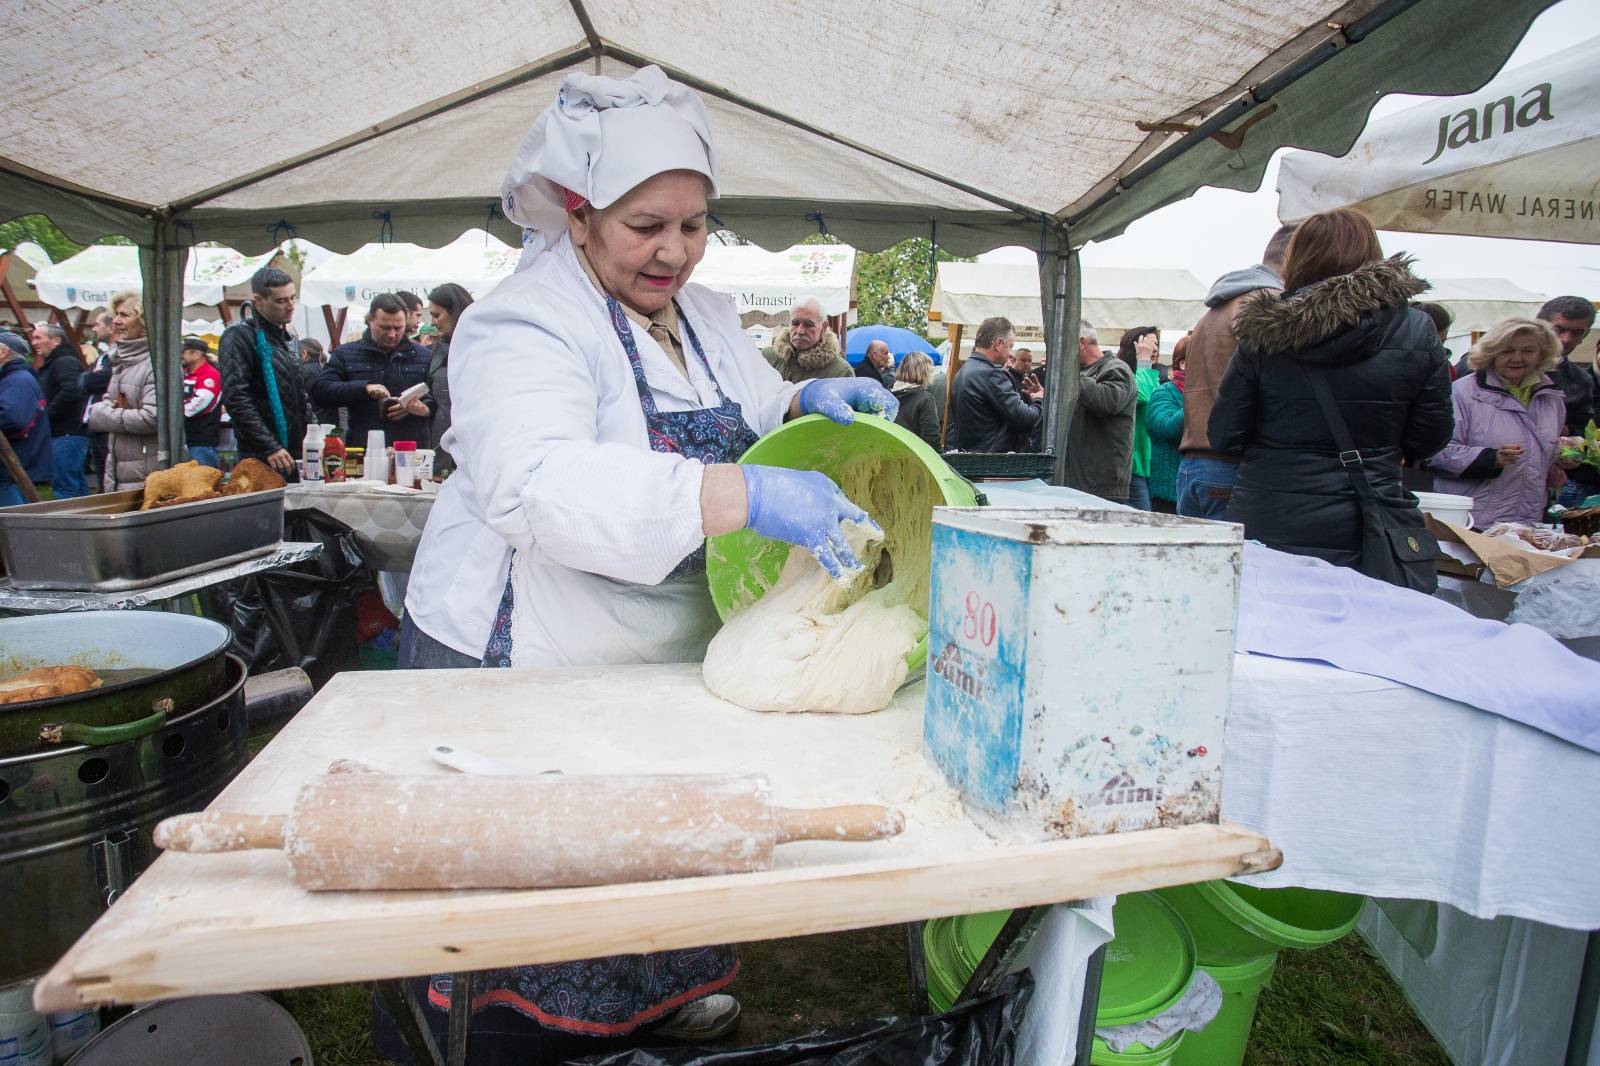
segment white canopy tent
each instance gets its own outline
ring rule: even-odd
[[[1140,326],[1154,326],[1172,336],[1163,338],[1166,350],[1204,314],[1207,286],[1188,270],[1092,267],[1082,270],[1081,316],[1095,326],[1102,345],[1114,346],[1124,331]],[[1038,271],[1025,264],[1004,262],[938,263],[929,319],[950,326],[974,327],[988,317],[1005,316],[1015,325],[1020,344],[1041,337],[1044,324]]]
[[[734,246],[711,244],[694,274],[694,281],[730,296],[740,316],[786,314],[797,300],[808,297],[818,300],[823,314],[830,317],[847,315],[855,303],[855,249],[847,245],[798,245],[772,253],[754,245]]]
[[[1463,278],[1459,279],[1431,278],[1432,288],[1417,299],[1440,304],[1454,315],[1452,335],[1484,332],[1495,323],[1509,317],[1533,318],[1547,297],[1527,290],[1506,279],[1494,278]]]
[[[19,327],[48,317],[51,309],[33,298],[29,284],[38,270],[48,267],[51,261],[46,251],[33,241],[21,241],[13,248],[0,248],[0,297],[4,300],[6,309]]]
[[[1600,125],[1593,119],[1600,102],[1600,71],[1595,62],[1596,37],[1538,63],[1504,72],[1473,94],[1423,103],[1372,125],[1341,158],[1295,151],[1281,160],[1278,182],[1280,219],[1292,222],[1331,208],[1355,206],[1380,229],[1600,244]]]
[[[406,243],[368,244],[346,255],[332,255],[303,276],[300,296],[305,305],[329,308],[329,329],[333,331],[347,308],[364,309],[378,293],[406,290],[425,298],[431,289],[448,281],[460,284],[479,299],[514,270],[521,252],[483,230],[474,228],[442,248],[432,249]],[[855,250],[846,245],[800,245],[773,253],[756,246],[733,246],[710,243],[694,275],[694,282],[730,295],[740,315],[768,315],[787,311],[800,297],[815,297],[829,316],[847,314],[853,302]]]
[[[59,308],[92,310],[109,306],[112,296],[121,291],[141,292],[143,284],[137,248],[129,245],[90,245],[75,255],[38,271],[30,283],[41,301]],[[204,247],[189,249],[183,275],[183,302],[186,308],[212,309],[226,303],[248,299],[250,278],[256,270],[282,257],[278,248],[251,257],[227,247]]]
[[[139,243],[153,347],[163,361],[162,453],[181,431],[175,353],[184,247],[212,240],[255,254],[296,232],[342,252],[379,238],[443,245],[474,224],[513,237],[496,210],[499,178],[533,118],[571,70],[623,75],[653,61],[706,95],[723,174],[715,220],[774,249],[822,229],[869,250],[921,233],[958,255],[1014,242],[1039,245],[1056,335],[1076,321],[1075,249],[1207,184],[1254,189],[1271,154],[1284,143],[1337,151],[1356,137],[1378,92],[1463,92],[1491,76],[1548,0],[1203,0],[1175,7],[1164,0],[1064,7],[1005,0],[954,6],[922,0],[876,7],[867,19],[855,4],[647,4],[640,0],[533,0],[514,9],[489,4],[450,10],[448,33],[416,35],[417,21],[438,18],[435,8],[350,0],[333,20],[314,0],[255,5],[174,0],[65,0],[32,11],[0,39],[0,60],[15,73],[0,120],[0,201],[6,218],[42,211],[80,242],[120,232]],[[974,56],[974,49],[1005,63],[967,63],[958,75],[928,56]],[[1069,412],[1077,377],[1066,373],[1049,401]],[[271,71],[271,91],[239,73]],[[1164,41],[1161,63],[1148,63],[1151,40]],[[84,151],[85,144],[115,141],[116,151]],[[1028,145],[1025,161],[996,146]],[[818,33],[817,26],[852,26],[850,34]],[[1055,441],[1063,440],[1067,419],[1053,417]],[[1436,34],[1442,21],[1473,32]]]

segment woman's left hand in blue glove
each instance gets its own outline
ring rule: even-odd
[[[881,414],[886,420],[894,421],[899,411],[899,400],[877,381],[861,377],[815,379],[807,382],[798,393],[798,406],[801,414],[819,413],[841,425],[851,424],[857,412]]]

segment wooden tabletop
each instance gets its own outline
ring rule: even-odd
[[[346,982],[792,936],[1121,893],[1270,869],[1280,858],[1265,838],[1237,827],[1202,825],[1039,844],[1003,843],[981,832],[920,751],[922,685],[908,686],[885,711],[861,716],[758,714],[716,700],[700,684],[698,665],[587,669],[345,673],[335,678],[225,790],[210,809],[262,814],[287,814],[299,785],[340,757],[357,759],[389,773],[452,773],[429,760],[428,748],[444,742],[536,772],[750,772],[769,776],[775,802],[793,806],[883,802],[903,810],[908,828],[898,839],[869,843],[816,842],[781,846],[775,869],[766,872],[587,888],[510,891],[307,893],[290,886],[282,853],[163,854],[40,982],[34,999],[41,1010]],[[439,819],[469,820],[471,810],[440,810]]]

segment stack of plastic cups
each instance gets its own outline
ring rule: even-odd
[[[0,989],[0,1066],[51,1066],[53,1054],[47,1018],[33,1011],[32,1004],[33,981],[29,980]]]
[[[1238,1066],[1242,1064],[1259,996],[1273,974],[1278,951],[1284,948],[1315,949],[1343,937],[1355,926],[1365,901],[1364,897],[1298,888],[1262,889],[1221,880],[1158,890],[1157,894],[1174,908],[1194,936],[1200,967],[1216,979],[1224,995],[1221,1012],[1203,1031],[1190,1033],[1173,1061],[1174,1066]]]
[[[364,455],[363,480],[387,483],[389,475],[386,439],[383,430],[369,430]]]

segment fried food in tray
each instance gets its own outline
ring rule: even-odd
[[[25,702],[76,694],[101,687],[103,680],[89,668],[76,665],[61,665],[36,668],[9,678],[0,679],[0,705]]]
[[[145,480],[142,510],[213,498],[219,495],[217,486],[222,477],[221,471],[190,460],[166,470],[153,471]]]
[[[229,496],[283,487],[287,484],[286,480],[269,466],[259,460],[248,458],[238,463],[233,469],[226,484],[221,491],[222,495]]]

